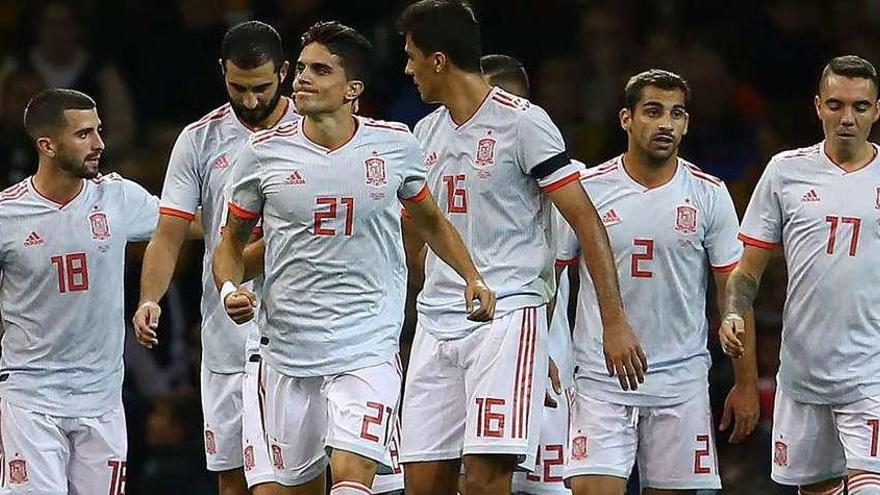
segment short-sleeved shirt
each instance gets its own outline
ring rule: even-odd
[[[351,140],[331,151],[311,141],[301,129],[302,120],[254,135],[238,156],[234,165],[231,209],[234,215],[250,220],[262,216],[266,247],[264,280],[258,321],[265,340],[260,352],[267,362],[287,376],[323,376],[371,366],[393,359],[398,349],[398,339],[402,323],[407,277],[400,226],[400,199],[418,201],[427,197],[424,157],[413,135],[404,124],[356,117],[356,130]]]
[[[201,298],[203,365],[212,372],[223,373],[243,372],[246,355],[246,338],[252,348],[257,341],[258,331],[255,321],[237,326],[227,315],[216,288],[212,272],[212,258],[214,249],[218,245],[226,219],[228,201],[226,188],[231,172],[231,164],[240,149],[254,133],[237,118],[230,105],[226,104],[186,127],[179,135],[171,154],[162,194],[160,212],[166,215],[192,220],[198,207],[202,206],[202,220],[205,232]],[[291,101],[285,97],[278,103],[287,107],[277,126],[298,119]]]
[[[705,305],[709,274],[712,270],[726,272],[733,270],[741,257],[742,247],[737,238],[738,220],[728,191],[720,180],[703,172],[687,161],[679,158],[676,172],[670,181],[656,188],[647,189],[629,176],[620,156],[582,174],[581,182],[595,205],[607,232],[619,275],[621,295],[628,319],[645,351],[649,367],[644,383],[635,391],[622,391],[616,377],[608,377],[602,345],[603,328],[594,286],[584,264],[580,262],[580,288],[575,329],[575,361],[579,383],[584,383],[592,396],[609,402],[637,406],[667,406],[681,403],[706,389],[710,358],[707,348],[708,324]],[[569,228],[558,242],[557,262],[578,263],[579,245]]]
[[[550,247],[550,204],[545,194],[577,180],[578,168],[570,162],[560,131],[542,108],[496,87],[491,90],[473,116],[458,126],[444,106],[417,123],[414,132],[427,156],[428,184],[441,209],[460,234],[468,248],[477,268],[497,297],[496,317],[520,308],[547,304],[555,289],[552,251]],[[425,285],[418,298],[420,325],[439,340],[463,338],[481,324],[468,320],[463,298],[465,281],[429,249],[425,264]]]
[[[740,238],[748,245],[766,248],[782,245],[788,270],[788,285],[783,317],[783,327],[778,384],[789,396],[801,402],[821,404],[843,404],[880,394],[880,293],[874,284],[880,282],[880,167],[876,156],[878,146],[874,145],[875,158],[861,169],[849,173],[835,164],[824,152],[824,142],[811,147],[782,152],[770,160],[753,194],[742,224]]]
[[[158,199],[136,184],[114,173],[91,180],[84,180],[81,192],[64,205],[40,195],[30,178],[0,193],[0,271],[3,275],[0,296],[4,333],[0,361],[0,387],[3,399],[28,410],[60,417],[95,417],[110,411],[121,403],[125,322],[123,288],[125,252],[128,241],[144,241],[150,238],[158,222]]]

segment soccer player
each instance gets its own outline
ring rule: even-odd
[[[254,132],[294,121],[298,118],[291,100],[281,95],[281,85],[288,72],[288,62],[284,60],[281,39],[274,28],[261,22],[248,21],[229,28],[222,41],[220,62],[229,102],[183,129],[171,154],[163,189],[158,228],[145,253],[142,274],[140,304],[132,322],[140,342],[150,347],[158,343],[157,328],[161,312],[158,303],[168,288],[187,231],[200,205],[205,233],[205,254],[203,262],[203,289],[201,303],[203,348],[201,382],[205,449],[208,469],[218,473],[219,493],[223,495],[246,495],[249,488],[274,480],[260,421],[256,391],[257,370],[259,363],[259,332],[254,322],[238,326],[228,318],[213,282],[211,259],[226,221],[226,189],[231,173],[231,161]]]
[[[428,244],[466,280],[458,301],[476,321],[490,321],[494,312],[494,294],[485,286],[456,230],[440,213],[425,184],[425,159],[415,139],[405,125],[353,116],[352,107],[365,90],[371,57],[371,44],[354,29],[331,21],[314,25],[304,34],[294,84],[294,100],[302,119],[253,136],[235,160],[229,222],[214,256],[214,273],[229,315],[238,322],[252,318],[254,294],[239,285],[244,271],[242,252],[255,222],[262,216],[265,236],[265,277],[259,321],[265,344],[261,347],[264,421],[279,492],[324,494],[324,475],[329,447],[333,495],[368,494],[379,463],[386,463],[386,447],[393,430],[401,384],[401,371],[396,356],[406,288],[406,272],[400,229],[400,203],[408,207]]]
[[[4,331],[0,361],[0,435],[4,454],[5,494],[102,494],[121,495],[125,492],[127,437],[122,399],[124,323],[123,278],[126,243],[149,239],[158,220],[158,199],[136,184],[115,174],[99,175],[99,163],[104,147],[95,101],[84,93],[63,89],[47,89],[33,97],[25,110],[24,125],[40,156],[36,174],[0,193],[0,300]]]
[[[637,388],[648,365],[623,312],[612,255],[600,220],[578,180],[578,168],[570,162],[559,130],[540,107],[489,84],[481,76],[479,26],[470,8],[454,0],[423,0],[410,5],[399,18],[399,31],[406,36],[407,74],[412,76],[423,100],[443,105],[417,124],[415,133],[427,155],[428,181],[448,219],[458,228],[473,254],[478,267],[498,293],[496,319],[488,324],[469,321],[460,305],[461,281],[430,252],[425,263],[425,284],[418,300],[419,318],[409,366],[403,408],[401,461],[405,467],[408,494],[451,494],[464,456],[467,494],[510,494],[512,472],[518,463],[530,471],[535,465],[548,364],[546,305],[554,290],[553,257],[550,247],[549,198],[570,221],[583,245],[586,263],[597,281],[596,290],[601,304],[609,373],[617,374],[623,388]]]
[[[708,325],[705,304],[710,273],[714,277],[719,303],[730,272],[737,264],[743,251],[737,237],[738,221],[731,198],[724,184],[678,156],[679,146],[688,129],[690,89],[681,75],[654,69],[633,76],[626,85],[620,124],[627,134],[627,150],[623,154],[582,174],[581,182],[596,205],[608,233],[621,279],[622,298],[652,367],[642,388],[636,391],[621,391],[606,373],[601,351],[600,318],[590,275],[581,269],[575,336],[576,392],[573,397],[569,433],[570,460],[565,469],[575,494],[623,494],[633,466],[637,460],[643,493],[656,494],[691,492],[701,489],[720,489],[708,386],[709,353],[707,349]],[[752,324],[750,317],[745,357],[736,361],[736,383],[726,402],[722,427],[735,420],[731,440],[737,442],[749,434],[757,423],[759,406]],[[578,243],[570,231],[558,239],[558,263],[577,263]]]
[[[783,319],[783,334],[773,420],[772,480],[784,485],[799,485],[801,493],[843,494],[846,477],[849,495],[880,494],[880,457],[877,452],[880,421],[880,293],[873,284],[880,282],[878,215],[880,208],[880,173],[877,145],[866,141],[878,116],[878,75],[871,63],[855,55],[833,58],[822,71],[814,104],[824,132],[824,140],[814,146],[779,153],[770,160],[750,200],[739,235],[745,245],[744,258],[728,280],[726,312],[721,331],[723,349],[734,357],[743,353],[743,315],[750,309],[773,248],[782,245],[789,276]]]

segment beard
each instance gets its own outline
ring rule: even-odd
[[[270,102],[263,106],[259,105],[252,109],[247,108],[231,99],[230,104],[234,112],[239,119],[246,124],[253,127],[258,125],[266,119],[276,108],[281,96],[280,84],[278,89],[270,101]]]
[[[60,153],[57,159],[58,166],[64,171],[78,178],[85,179],[94,179],[99,175],[100,167],[96,165],[93,170],[90,164],[86,162],[86,159],[95,158],[95,154],[90,154],[83,158],[76,156],[68,155],[65,153]]]

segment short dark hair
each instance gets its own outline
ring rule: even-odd
[[[509,84],[521,87],[526,98],[529,93],[529,81],[527,73],[522,63],[517,59],[508,55],[498,54],[484,55],[480,60],[482,71],[490,80],[494,84],[502,86]]]
[[[839,75],[850,78],[863,78],[872,81],[875,89],[880,89],[880,79],[875,68],[870,62],[863,58],[855,55],[846,55],[836,57],[830,60],[823,69],[819,84],[820,88],[823,81],[831,74]]]
[[[691,93],[690,88],[686,80],[681,76],[672,72],[660,69],[650,69],[631,77],[626,84],[624,94],[624,104],[627,109],[633,111],[641,98],[643,89],[649,86],[656,87],[665,90],[673,90],[678,89],[683,93],[685,102],[685,108],[689,106]]]
[[[245,70],[251,70],[261,66],[269,61],[273,62],[275,71],[279,70],[284,60],[281,37],[273,27],[260,21],[246,21],[231,27],[225,34],[221,46],[221,62],[225,65],[226,61],[231,61],[239,68]]]
[[[302,48],[312,43],[318,43],[326,47],[330,53],[340,57],[342,66],[349,80],[360,80],[367,84],[372,66],[372,43],[355,29],[336,21],[323,21],[313,25],[302,35],[301,44]]]
[[[49,132],[65,125],[64,110],[88,110],[96,108],[96,103],[92,98],[84,93],[70,89],[50,88],[40,92],[31,99],[25,109],[23,118],[25,130],[32,139],[36,140]]]
[[[427,54],[438,52],[444,53],[459,68],[470,73],[480,73],[481,44],[480,39],[479,24],[471,7],[459,0],[420,0],[406,8],[398,19],[398,29],[402,35],[409,34],[417,47]]]

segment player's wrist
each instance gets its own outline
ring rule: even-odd
[[[233,293],[238,291],[238,286],[230,280],[226,280],[222,285],[220,289],[220,295],[221,301],[225,303],[227,297]]]
[[[138,307],[138,308],[147,307],[145,306],[155,307],[159,307],[158,301],[154,300],[146,299],[144,299],[139,302]]]

